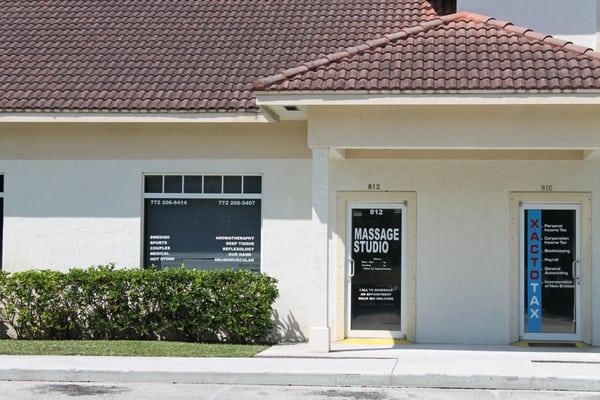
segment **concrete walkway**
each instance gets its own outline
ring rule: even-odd
[[[359,346],[335,345],[332,353],[319,357],[306,351],[306,345],[275,346],[252,359],[218,358],[185,358],[42,356],[0,356],[0,380],[26,381],[144,383],[246,384],[273,385],[341,386],[390,386],[436,388],[467,388],[600,391],[600,354],[597,349],[577,350],[536,350],[505,347],[406,346],[395,348],[383,346]]]

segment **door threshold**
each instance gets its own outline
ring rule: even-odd
[[[583,342],[579,341],[520,341],[512,343],[513,346],[535,348],[573,348],[586,349],[590,347],[589,345]]]
[[[413,343],[405,339],[380,338],[346,338],[338,343],[344,344],[359,345],[408,345]]]

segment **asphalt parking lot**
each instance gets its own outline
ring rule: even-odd
[[[63,400],[82,399],[93,400],[100,399],[123,400],[164,400],[175,399],[198,400],[335,400],[452,400],[496,400],[500,399],[521,400],[549,400],[558,399],[575,400],[600,399],[600,393],[552,391],[520,391],[486,390],[382,388],[276,386],[208,385],[164,384],[116,384],[21,382],[0,382],[0,392],[3,398],[14,400]]]

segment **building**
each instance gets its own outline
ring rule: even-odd
[[[62,269],[114,262],[121,267],[182,264],[205,268],[250,268],[278,278],[281,292],[275,315],[278,336],[287,340],[309,340],[314,351],[328,351],[330,342],[349,337],[403,337],[422,343],[506,344],[519,340],[581,341],[600,346],[600,53],[596,52],[598,7],[595,1],[582,1],[568,10],[544,0],[543,12],[518,15],[534,25],[561,16],[561,21],[575,21],[554,37],[482,14],[485,2],[491,11],[508,15],[524,2],[395,0],[193,1],[55,1],[38,4],[16,1],[4,5],[0,18],[0,201],[3,211],[2,266],[7,272],[37,267]],[[565,40],[579,35],[588,47]],[[468,4],[480,14],[463,12]]]

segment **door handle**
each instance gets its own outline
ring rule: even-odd
[[[579,285],[580,283],[580,275],[579,277],[577,265],[578,264],[580,263],[580,260],[574,260],[572,263],[572,275],[576,285]]]
[[[581,260],[574,260],[572,263],[572,275],[574,280],[575,288],[574,286],[574,291],[578,291],[577,287],[580,286],[580,278],[578,274],[577,264],[579,264]],[[573,333],[576,333],[577,329],[577,322],[576,318],[577,314],[577,301],[574,301],[573,306],[573,317],[574,315],[573,324]]]
[[[348,278],[350,278],[354,277],[355,271],[355,263],[353,259],[351,258],[348,259],[349,267],[349,271]]]

